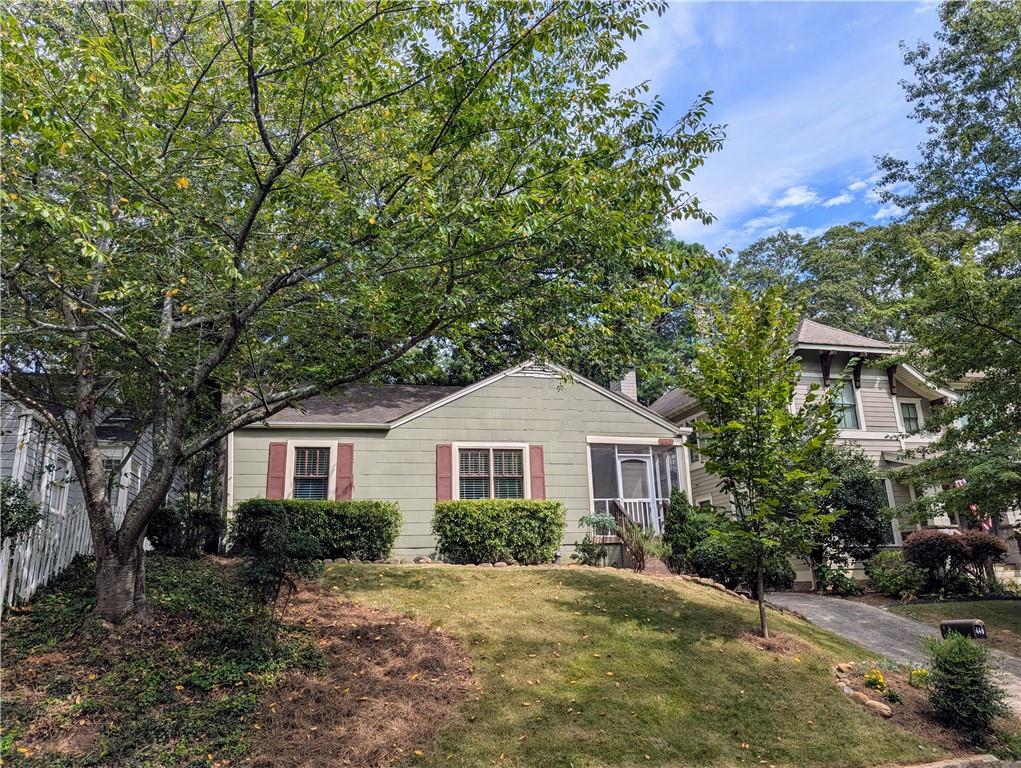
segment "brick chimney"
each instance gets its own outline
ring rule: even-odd
[[[632,367],[623,377],[620,381],[611,383],[610,390],[621,394],[634,402],[638,402],[638,390],[636,370]]]

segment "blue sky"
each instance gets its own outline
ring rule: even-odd
[[[761,237],[786,228],[812,236],[835,224],[858,220],[879,225],[899,213],[875,198],[875,156],[887,153],[914,159],[924,129],[912,120],[899,81],[911,76],[897,44],[931,39],[939,21],[933,3],[675,2],[663,17],[649,16],[647,33],[628,46],[629,59],[613,76],[615,86],[647,80],[666,105],[664,121],[676,120],[702,90],[715,91],[710,120],[727,124],[727,141],[695,175],[691,188],[718,220],[708,228],[695,221],[674,222],[673,231],[681,239],[703,243],[714,250],[727,245],[737,250]]]

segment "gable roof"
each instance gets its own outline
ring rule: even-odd
[[[806,318],[801,320],[791,337],[791,342],[794,349],[813,349],[858,352],[892,353],[896,350],[890,343],[849,332]],[[665,417],[671,417],[695,403],[695,398],[683,390],[676,388],[665,393],[649,406],[653,411]]]
[[[814,321],[806,318],[801,320],[791,339],[794,347],[821,348],[843,350],[860,351],[893,352],[895,348],[887,342],[869,338]]]
[[[286,408],[261,422],[276,426],[287,425],[349,425],[386,427],[400,418],[438,401],[461,389],[454,386],[387,384],[350,384],[337,394],[315,396],[302,401],[300,407]]]
[[[391,384],[387,385],[355,384],[346,386],[342,392],[335,395],[316,396],[303,401],[300,407],[285,409],[251,426],[287,427],[389,429],[397,427],[482,388],[510,376],[525,376],[545,378],[569,378],[653,422],[674,434],[679,433],[679,428],[652,410],[618,393],[613,392],[562,366],[527,361],[466,387]]]

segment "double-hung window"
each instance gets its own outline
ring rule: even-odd
[[[922,425],[918,404],[912,401],[900,401],[899,405],[902,423],[905,432],[910,433],[915,433],[919,432]]]
[[[329,447],[295,447],[294,452],[293,497],[297,499],[328,499],[328,489],[330,452]]]
[[[523,451],[519,449],[481,448],[460,448],[458,457],[459,483],[459,498],[464,499],[507,498],[524,498],[524,468]]]
[[[841,429],[858,430],[860,426],[857,409],[856,398],[853,385],[851,381],[845,381],[841,384],[836,404],[836,412],[837,426]]]

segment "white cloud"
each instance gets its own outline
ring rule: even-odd
[[[831,207],[848,204],[854,200],[854,197],[850,194],[846,193],[842,193],[824,201],[822,204],[823,207]]]
[[[801,235],[804,239],[808,240],[818,236],[830,229],[834,225],[823,225],[825,226],[811,227],[801,226],[788,229],[789,232]]]
[[[741,228],[744,233],[750,237],[779,231],[783,226],[789,222],[792,214],[780,213],[768,214],[750,219],[744,222]]]
[[[884,206],[874,213],[872,218],[876,220],[883,220],[895,217],[903,213],[903,208],[895,204],[891,204]]]
[[[867,187],[868,183],[861,180],[857,180],[848,185],[848,190],[853,191],[858,191]]]
[[[878,189],[873,187],[865,194],[866,201],[873,203],[877,203],[881,202],[880,197],[880,193]]]
[[[609,76],[609,83],[614,90],[624,89],[649,80],[652,93],[662,92],[664,87],[671,79],[671,74],[683,65],[682,55],[687,49],[700,46],[701,40],[696,30],[695,7],[684,3],[671,3],[662,15],[650,14],[645,19],[648,27],[637,40],[627,45],[627,59]]]
[[[820,200],[817,193],[809,187],[805,185],[796,185],[788,188],[781,197],[772,204],[778,208],[802,206],[816,203]]]

